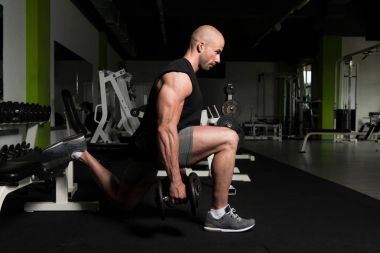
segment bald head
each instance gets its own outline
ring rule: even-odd
[[[192,33],[191,40],[191,46],[195,46],[197,42],[202,42],[209,43],[213,42],[217,40],[224,40],[223,36],[220,31],[218,31],[215,27],[208,25],[203,25],[199,27]]]
[[[223,50],[225,42],[222,33],[214,27],[209,25],[203,25],[199,27],[192,33],[189,47],[185,54],[185,58],[189,60],[196,71],[200,68],[208,70],[220,62],[220,55]]]

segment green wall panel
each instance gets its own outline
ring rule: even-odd
[[[335,71],[335,65],[337,60],[341,58],[342,46],[342,41],[341,37],[333,36],[324,36],[321,41],[320,64],[321,84],[321,96],[322,100],[321,115],[321,127],[324,129],[334,129],[334,93]]]
[[[50,0],[26,0],[26,102],[31,103],[37,103],[43,105],[50,105]],[[50,126],[48,123],[38,129],[36,142],[36,146],[40,147],[44,147],[50,144]]]

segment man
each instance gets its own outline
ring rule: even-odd
[[[196,29],[192,34],[189,46],[183,58],[173,61],[166,66],[155,81],[150,92],[147,107],[140,126],[135,132],[132,144],[134,153],[126,171],[124,178],[120,181],[100,164],[87,152],[80,152],[73,155],[88,165],[100,185],[112,200],[124,207],[131,208],[135,206],[155,180],[158,164],[165,168],[170,182],[170,193],[171,201],[175,203],[182,203],[186,197],[186,187],[182,180],[180,168],[188,167],[213,154],[214,156],[211,167],[213,183],[213,192],[211,208],[207,215],[204,227],[206,231],[239,232],[249,230],[255,225],[254,219],[243,219],[237,215],[235,210],[228,205],[228,190],[231,184],[237,147],[239,138],[235,131],[225,127],[207,126],[200,126],[201,112],[203,108],[202,97],[195,73],[200,69],[209,70],[220,62],[220,57],[225,43],[223,35],[214,27],[209,25],[203,25]]]

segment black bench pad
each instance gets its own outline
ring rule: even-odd
[[[15,185],[19,181],[30,176],[35,175],[41,171],[42,171],[41,156],[41,152],[33,151],[24,156],[17,158],[13,160],[2,162],[0,164],[0,185]]]
[[[67,166],[71,159],[68,157],[55,158],[50,160],[46,160],[41,151],[32,151],[24,156],[17,158],[13,160],[7,161],[0,163],[0,185],[10,185],[15,186],[21,180],[34,175],[41,179],[52,178],[62,173]]]

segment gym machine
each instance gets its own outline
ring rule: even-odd
[[[267,86],[265,78],[269,76],[272,77],[273,75],[262,73],[258,75],[257,91],[256,96],[256,111],[251,107],[251,113],[250,120],[243,123],[243,128],[246,133],[245,140],[266,140],[270,139],[273,140],[282,141],[282,124],[278,122],[272,118],[268,118],[266,114],[266,98],[265,100]]]
[[[359,131],[359,133],[365,133],[365,135],[360,135],[355,137],[359,140],[372,140],[377,141],[377,137],[380,133],[379,134],[380,126],[380,112],[369,112],[368,117],[369,115],[369,122],[364,123],[360,128]]]
[[[101,99],[101,103],[95,107],[95,111],[94,120],[99,124],[90,142],[93,143],[101,142],[105,143],[118,142],[117,138],[112,138],[112,133],[120,134],[128,136],[132,136],[134,132],[138,127],[140,123],[139,119],[131,115],[131,110],[136,107],[134,101],[134,94],[128,90],[132,76],[123,69],[116,72],[107,71],[103,70],[99,71],[99,78]],[[102,114],[99,122],[97,119],[97,113],[100,106]]]
[[[222,106],[222,111],[223,115],[229,115],[234,117],[238,117],[240,113],[240,107],[237,101],[233,99],[233,96],[235,92],[235,87],[233,84],[229,83],[224,87],[225,99],[225,101]]]
[[[344,56],[336,61],[335,68],[334,97],[334,129],[321,129],[308,133],[305,137],[300,152],[302,153],[306,153],[306,146],[308,139],[311,135],[321,135],[328,134],[334,136],[334,142],[343,141],[357,142],[358,138],[363,138],[360,136],[367,136],[367,132],[356,131],[356,113],[358,108],[357,99],[357,91],[358,87],[357,83],[358,69],[358,62],[353,60],[353,57],[362,54],[363,56],[362,60],[369,56],[371,54],[380,52],[380,44],[375,45]],[[338,74],[342,68],[342,82],[338,85]],[[377,139],[378,133],[372,133],[374,139]]]

